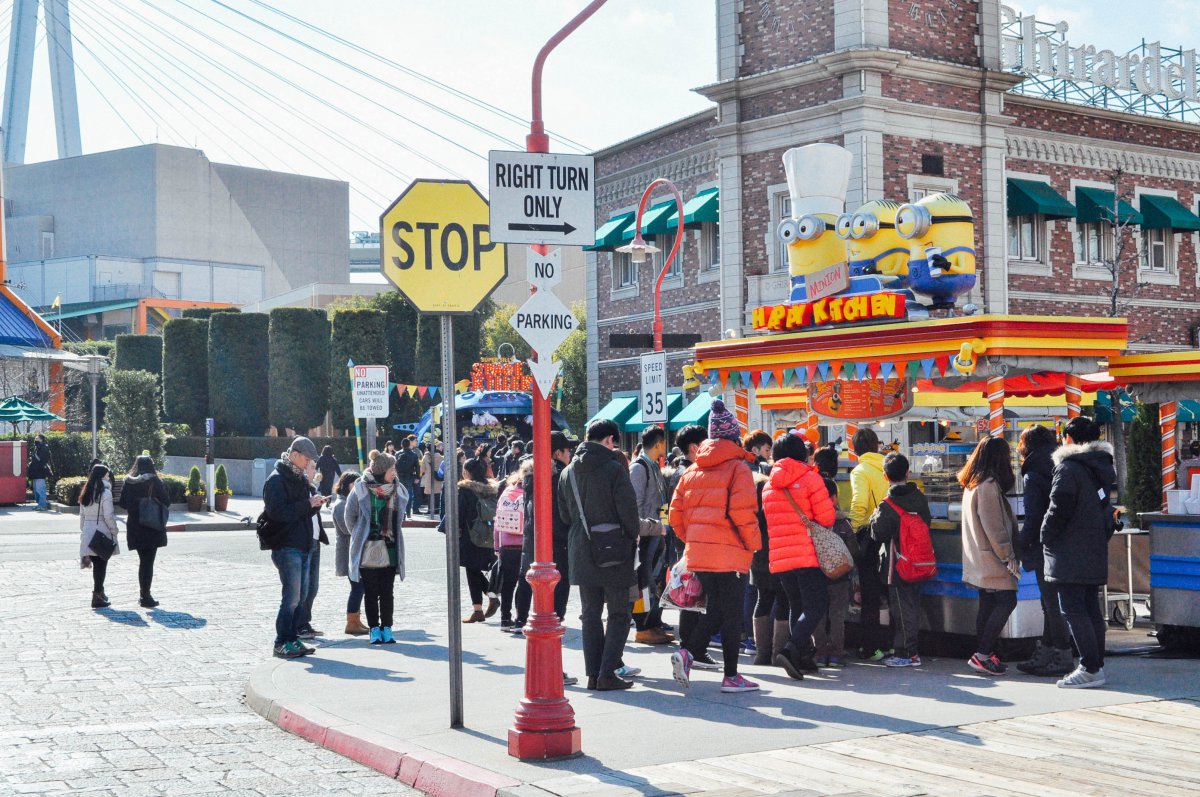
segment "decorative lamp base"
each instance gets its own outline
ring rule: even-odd
[[[581,755],[581,731],[578,727],[555,731],[522,731],[510,728],[508,735],[508,754],[522,760],[550,760],[574,757]]]

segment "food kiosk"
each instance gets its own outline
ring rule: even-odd
[[[1017,397],[1059,397],[1064,416],[1078,416],[1085,375],[1099,371],[1101,362],[1120,354],[1127,346],[1126,319],[982,314],[975,305],[958,306],[958,299],[973,290],[977,278],[971,210],[960,198],[938,193],[909,205],[873,200],[852,213],[842,212],[851,155],[835,145],[820,144],[789,150],[783,157],[790,192],[792,217],[781,222],[777,234],[787,253],[793,288],[788,301],[756,308],[751,315],[752,335],[696,344],[691,372],[713,392],[748,392],[759,405],[818,441],[820,426],[842,425],[845,439],[859,423],[909,423],[902,441],[934,510],[933,539],[939,565],[937,577],[924,585],[923,627],[929,630],[974,635],[978,593],[962,581],[961,492],[954,475],[981,435],[1017,437],[1015,418],[1006,417],[1006,405]],[[1027,572],[1020,579],[1017,608],[1004,632],[1009,639],[1040,636],[1042,621],[1035,575]],[[944,423],[920,407],[916,399],[924,390],[962,397],[961,406],[983,404],[977,417],[960,411]]]

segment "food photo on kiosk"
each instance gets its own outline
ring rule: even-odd
[[[1033,438],[1061,440],[1064,426],[1076,417],[1101,415],[1105,408],[1097,398],[1129,392],[1145,402],[1159,402],[1163,416],[1163,512],[1124,517],[1115,481],[1098,492],[1115,535],[1109,544],[1112,578],[1098,588],[1103,617],[1132,631],[1135,619],[1150,620],[1163,648],[1194,647],[1200,617],[1200,507],[1200,456],[1175,485],[1175,403],[1200,395],[1200,355],[1124,355],[1129,343],[1127,319],[1064,314],[1050,316],[987,314],[965,300],[984,265],[976,260],[972,209],[959,197],[933,193],[912,204],[881,199],[847,210],[844,200],[854,154],[834,144],[811,144],[784,152],[791,215],[780,222],[775,236],[785,247],[792,287],[789,301],[752,309],[752,334],[696,344],[684,375],[741,410],[755,404],[766,428],[803,433],[816,445],[835,443],[839,446],[838,499],[843,510],[851,510],[851,472],[859,463],[852,444],[859,430],[872,430],[880,453],[903,452],[910,461],[910,476],[928,500],[937,571],[921,588],[920,625],[925,637],[948,655],[970,654],[981,624],[979,579],[965,550],[963,469],[982,440],[1006,439],[1015,478],[1005,494],[1013,529],[1008,567],[1014,575],[1016,600],[1000,634],[1006,659],[1053,658],[1049,643],[1043,646],[1044,616],[1038,566],[1018,568],[1018,528],[1026,520],[1020,450],[1024,432],[1041,425]],[[850,638],[866,655],[891,643],[879,638],[876,622],[852,606]]]

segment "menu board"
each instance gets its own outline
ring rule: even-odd
[[[843,420],[877,420],[899,415],[911,408],[913,402],[910,384],[906,378],[853,380],[838,380],[810,383],[809,388],[810,407],[819,415],[830,419]]]

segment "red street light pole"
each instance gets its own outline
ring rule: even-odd
[[[654,352],[663,352],[663,324],[661,314],[661,288],[664,277],[678,253],[679,246],[684,233],[684,215],[682,195],[672,181],[665,178],[656,178],[646,188],[641,198],[635,222],[635,236],[631,243],[617,249],[616,251],[630,254],[633,263],[645,262],[647,254],[657,252],[662,250],[647,243],[642,236],[642,217],[651,194],[657,186],[664,185],[673,193],[676,203],[677,229],[673,245],[656,279],[654,290],[654,319],[653,324]]]
[[[514,723],[508,734],[509,755],[522,759],[550,759],[578,755],[581,751],[581,730],[575,725],[573,709],[564,695],[561,640],[564,630],[554,609],[553,590],[561,577],[553,561],[553,509],[549,397],[534,383],[533,405],[535,560],[525,576],[533,591],[533,612],[526,630],[526,664],[525,695],[515,713]],[[546,134],[542,113],[542,70],[549,53],[608,0],[594,0],[544,44],[536,57],[532,77],[532,114],[527,152],[549,153],[549,138]],[[549,359],[553,352],[534,353],[540,363],[542,355]],[[545,255],[546,246],[534,246],[535,251]]]

